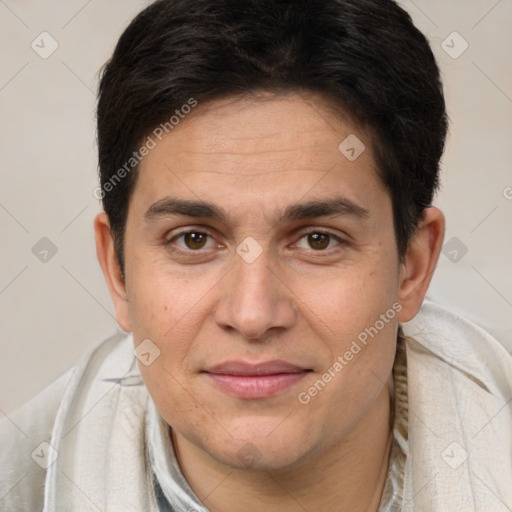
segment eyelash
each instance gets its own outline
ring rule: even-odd
[[[171,251],[180,255],[185,255],[189,256],[195,254],[200,255],[205,253],[202,249],[193,250],[193,249],[184,250],[173,245],[175,241],[187,234],[193,233],[206,235],[212,239],[216,239],[215,238],[211,231],[205,228],[197,229],[192,228],[187,230],[181,231],[176,234],[171,238],[165,241],[164,245]],[[315,229],[311,229],[306,231],[301,231],[298,235],[299,237],[297,242],[312,234],[318,234],[325,235],[338,242],[335,247],[331,247],[330,249],[319,249],[321,250],[310,249],[309,252],[317,255],[323,253],[329,254],[336,247],[349,245],[349,242],[327,231]]]

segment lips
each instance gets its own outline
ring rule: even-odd
[[[203,373],[220,389],[239,398],[252,399],[268,398],[284,391],[303,379],[311,370],[299,367],[284,361],[275,360],[255,364],[239,361],[230,361],[211,367]]]

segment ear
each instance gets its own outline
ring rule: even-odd
[[[117,322],[124,331],[131,332],[131,324],[128,305],[128,297],[125,282],[122,276],[120,265],[114,247],[114,242],[108,218],[105,212],[101,212],[96,217],[94,221],[94,228],[95,232],[97,257],[101,267],[115,307]]]
[[[399,300],[403,308],[398,315],[399,322],[406,322],[412,319],[418,312],[422,304],[436,266],[443,243],[445,228],[445,221],[443,213],[437,208],[431,207],[424,210],[423,215],[415,235],[410,242],[403,263],[401,264],[400,275]]]

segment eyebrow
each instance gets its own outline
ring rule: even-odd
[[[333,199],[323,200],[314,200],[288,206],[278,217],[278,222],[292,221],[329,216],[350,216],[363,219],[368,217],[370,212],[365,208],[344,197],[338,197]],[[207,218],[227,223],[228,215],[223,209],[209,202],[198,200],[189,200],[166,197],[156,202],[149,207],[144,216],[147,222],[169,216],[185,216],[193,218]]]

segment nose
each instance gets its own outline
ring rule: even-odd
[[[229,278],[223,281],[221,295],[215,310],[215,320],[218,326],[226,330],[235,331],[245,339],[253,341],[265,341],[271,334],[292,327],[296,320],[296,310],[293,299],[293,293],[286,285],[284,281],[271,266],[272,262],[266,257],[265,250],[256,260],[250,263],[235,255],[234,268],[229,274]]]

